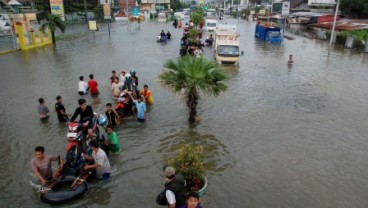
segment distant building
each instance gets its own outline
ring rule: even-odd
[[[169,10],[171,9],[170,0],[141,0],[141,4],[139,5],[140,9],[141,10],[145,10],[152,11],[156,10],[157,11],[165,10]]]

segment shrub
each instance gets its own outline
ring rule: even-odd
[[[203,147],[199,145],[183,145],[179,150],[179,154],[169,160],[168,163],[169,165],[173,166],[178,173],[182,174],[189,184],[193,181],[204,178],[203,177],[205,172],[204,170],[203,163]]]
[[[365,49],[365,45],[364,45],[362,40],[359,40],[355,39],[353,43],[353,49],[359,50],[362,51]]]
[[[345,45],[347,37],[346,35],[342,34],[337,34],[336,39],[336,44]]]
[[[325,34],[327,40],[330,40],[331,36],[331,32],[330,31],[326,31]]]

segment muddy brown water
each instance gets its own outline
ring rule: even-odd
[[[326,42],[295,36],[295,40],[286,40],[281,44],[268,44],[253,38],[255,22],[224,20],[229,23],[236,23],[241,37],[241,48],[244,52],[239,66],[227,66],[223,68],[230,76],[228,91],[215,98],[204,95],[200,99],[198,112],[202,120],[195,128],[189,128],[187,121],[187,108],[178,95],[173,95],[156,81],[165,60],[178,57],[180,31],[173,29],[170,24],[159,24],[155,22],[142,23],[140,30],[133,26],[129,32],[126,26],[119,24],[112,25],[111,40],[105,28],[96,33],[95,41],[91,33],[74,40],[59,41],[56,51],[50,47],[16,52],[0,56],[1,79],[0,86],[1,114],[0,127],[0,207],[50,207],[40,202],[30,182],[38,182],[29,167],[35,145],[45,145],[46,153],[65,155],[66,127],[58,122],[54,111],[47,122],[40,122],[37,112],[38,98],[43,96],[51,111],[57,95],[62,95],[67,112],[72,112],[77,106],[77,84],[79,76],[93,73],[99,83],[101,94],[96,98],[85,96],[96,112],[103,112],[105,102],[112,102],[109,89],[109,78],[111,70],[136,69],[140,85],[149,84],[156,102],[149,109],[147,123],[139,123],[128,117],[117,130],[122,149],[121,154],[110,157],[113,173],[112,181],[106,183],[92,182],[86,195],[81,199],[58,207],[161,207],[155,204],[155,197],[162,190],[163,176],[161,169],[169,157],[175,153],[181,144],[192,143],[204,145],[206,158],[205,162],[209,184],[205,194],[201,200],[205,207],[254,207],[291,208],[368,207],[368,138],[368,110],[368,55],[356,53],[334,46],[330,51]],[[156,43],[155,39],[161,29],[170,30],[174,39],[165,44]],[[286,65],[289,54],[294,54],[294,63],[291,67]],[[205,55],[212,59],[213,48],[205,48]]]

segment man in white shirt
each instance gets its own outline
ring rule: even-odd
[[[87,94],[88,87],[88,83],[84,81],[84,76],[80,76],[79,78],[80,80],[78,84],[78,92],[80,95],[84,95]]]
[[[92,157],[88,156],[84,156],[85,158],[89,160],[92,159],[95,161],[95,164],[91,165],[86,165],[85,164],[84,169],[96,169],[96,175],[99,179],[104,180],[106,180],[110,178],[111,173],[111,169],[109,161],[105,152],[100,148],[99,149],[99,144],[97,140],[95,139],[91,141],[90,144],[92,151]]]

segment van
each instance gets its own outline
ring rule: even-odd
[[[206,19],[205,21],[205,25],[204,27],[205,31],[210,32],[214,32],[218,24],[218,20],[216,19]]]

